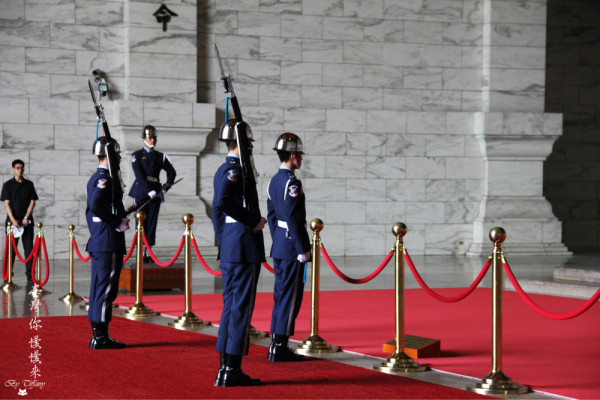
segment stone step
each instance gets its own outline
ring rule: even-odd
[[[531,294],[541,294],[573,298],[588,299],[592,297],[599,287],[588,284],[562,283],[560,282],[519,279],[519,283],[524,292]],[[507,290],[514,290],[513,286],[509,280],[505,278],[504,288]]]
[[[561,268],[555,268],[553,274],[553,279],[556,281],[565,282],[569,282],[593,285],[594,286],[600,286],[600,271],[596,270],[559,267]]]

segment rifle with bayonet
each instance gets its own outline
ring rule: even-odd
[[[127,216],[134,212],[135,212],[143,208],[147,204],[154,198],[147,195],[145,198],[137,202],[125,210],[125,215]],[[164,196],[168,190],[170,190],[172,186],[180,182],[184,178],[180,178],[172,183],[166,183],[162,185],[161,190],[156,196]]]
[[[252,211],[257,212],[260,216],[260,211],[257,188],[256,187],[256,178],[258,175],[255,170],[251,144],[247,134],[245,124],[241,124],[243,119],[240,107],[232,85],[233,79],[229,74],[225,74],[219,52],[218,48],[215,43],[214,48],[220,71],[220,78],[223,82],[225,93],[230,93],[229,97],[236,121],[236,125],[235,130],[237,134],[237,142],[240,155],[240,163],[242,168],[243,184],[243,191],[246,207]]]

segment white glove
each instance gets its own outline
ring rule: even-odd
[[[311,260],[311,253],[309,250],[307,253],[301,254],[298,255],[297,260],[302,263],[303,263],[307,262]]]
[[[129,229],[129,222],[130,220],[126,218],[122,218],[121,223],[116,229],[119,232],[123,232]]]
[[[260,221],[256,226],[254,229],[254,231],[258,231],[262,230],[267,222],[266,218],[262,217]]]
[[[151,199],[156,197],[157,193],[155,190],[151,190],[153,191],[148,192],[148,195]]]

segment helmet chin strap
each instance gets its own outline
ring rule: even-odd
[[[144,140],[143,138],[143,141],[148,148],[152,149],[152,148],[156,146],[153,144],[148,143],[145,138]]]

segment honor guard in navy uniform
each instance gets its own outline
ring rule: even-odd
[[[161,191],[163,189],[159,179],[160,172],[164,169],[167,175],[167,184],[172,184],[176,176],[176,172],[170,158],[164,153],[154,150],[157,140],[157,136],[155,127],[147,124],[143,129],[141,136],[145,147],[132,153],[132,168],[135,175],[135,180],[129,193],[136,203],[142,200],[148,196],[152,199],[143,209],[147,216],[144,222],[144,230],[150,247],[155,245],[156,230],[160,206],[163,199]],[[152,260],[145,253],[143,262],[147,263]]]
[[[126,347],[125,343],[118,342],[110,337],[108,331],[108,326],[112,316],[112,304],[117,296],[119,279],[124,256],[126,252],[124,232],[129,228],[122,201],[123,191],[119,182],[114,184],[110,175],[106,150],[107,141],[106,137],[100,137],[95,142],[93,148],[93,154],[99,157],[99,167],[89,180],[87,186],[87,197],[86,220],[91,235],[85,250],[91,255],[91,279],[88,318],[92,326],[93,335],[89,345],[89,349],[118,349]],[[120,149],[118,143],[111,139],[117,156],[117,162],[120,162]]]
[[[268,353],[268,360],[276,362],[283,361],[303,361],[304,357],[293,352],[288,346],[289,337],[294,334],[295,320],[299,312],[303,296],[306,262],[310,261],[310,241],[306,228],[305,197],[301,181],[295,176],[294,171],[301,168],[303,154],[303,145],[301,139],[295,134],[287,132],[279,136],[273,149],[277,151],[281,164],[278,172],[268,184],[267,217],[272,240],[271,256],[274,262],[275,278],[273,298],[274,302],[271,326],[272,341]]]
[[[212,217],[215,233],[219,248],[220,267],[222,272],[223,286],[223,309],[218,334],[216,349],[220,354],[221,363],[215,382],[215,386],[251,386],[260,384],[260,380],[251,378],[241,370],[242,355],[248,355],[250,323],[253,311],[257,284],[261,263],[265,261],[264,243],[262,231],[267,219],[245,207],[243,179],[239,150],[237,143],[236,120],[230,120],[220,128],[219,139],[227,144],[228,154],[225,163],[219,167],[214,177],[214,191]],[[248,138],[252,142],[251,129],[246,124]]]

